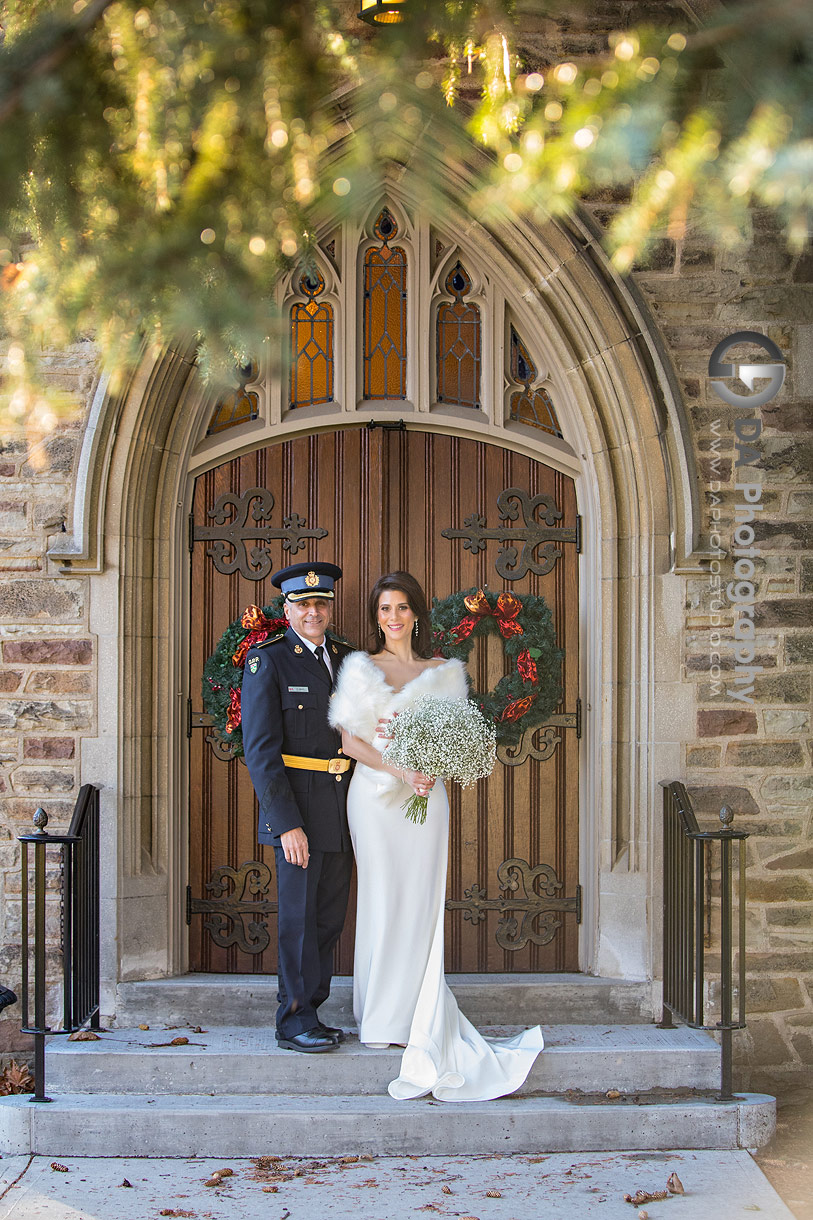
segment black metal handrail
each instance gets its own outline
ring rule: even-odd
[[[18,837],[21,845],[22,1032],[34,1035],[34,1069],[35,1091],[31,1101],[42,1102],[52,1100],[45,1096],[45,1035],[70,1034],[89,1022],[92,1028],[99,1028],[99,794],[97,786],[88,784],[80,789],[68,832],[62,836],[47,833],[48,814],[39,808],[32,817],[37,831]],[[60,881],[60,947],[62,962],[62,1028],[46,1026],[46,867],[50,848],[59,849]],[[34,959],[33,1024],[29,1020],[30,889],[29,844],[33,844],[34,868],[33,903],[34,911],[33,955]]]
[[[732,829],[733,813],[725,806],[720,810],[721,830],[701,832],[684,785],[679,782],[663,783],[663,1006],[662,1027],[672,1028],[674,1015],[690,1026],[721,1033],[721,1075],[720,1100],[732,1100],[732,1031],[745,1027],[745,948],[746,874],[745,842],[749,833]],[[711,844],[720,843],[720,991],[719,1020],[708,1024],[704,1019],[707,975],[706,949],[710,937],[705,928],[706,911],[711,899]],[[737,1019],[733,1019],[734,1003],[735,948],[733,903],[734,843],[739,843],[737,855],[737,900],[738,912],[736,945],[738,988]]]

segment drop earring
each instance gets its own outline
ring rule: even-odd
[[[419,624],[417,618],[414,624],[413,635],[417,640],[419,629]]]
[[[380,624],[378,624],[377,629],[380,636],[383,641],[384,638],[384,633],[382,628]]]

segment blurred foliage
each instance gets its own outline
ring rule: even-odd
[[[177,336],[197,344],[203,370],[219,379],[249,356],[275,326],[272,288],[281,270],[306,259],[321,217],[356,209],[382,187],[393,164],[414,167],[428,206],[442,209],[450,180],[466,178],[471,211],[487,223],[513,211],[542,220],[572,211],[580,199],[602,191],[623,202],[607,230],[607,246],[619,271],[631,269],[655,238],[693,233],[729,247],[748,239],[751,208],[772,208],[793,251],[807,245],[813,191],[813,7],[805,0],[720,6],[712,24],[692,28],[679,8],[661,4],[635,6],[670,24],[615,31],[588,55],[562,57],[563,28],[597,34],[599,19],[588,0],[408,0],[403,23],[372,31],[355,17],[357,4],[327,0],[95,0],[9,0],[0,10],[0,322],[7,351],[4,418],[52,417],[55,407],[37,390],[31,362],[38,348],[66,346],[78,336],[93,336],[110,362],[122,362],[147,344]]]

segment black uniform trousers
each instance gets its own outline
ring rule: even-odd
[[[329,994],[333,962],[333,950],[343,928],[353,867],[353,853],[311,850],[307,868],[288,863],[281,847],[275,846],[278,898],[278,1006],[276,1023],[278,1035],[288,1038],[316,1027],[319,1020],[316,1010]]]

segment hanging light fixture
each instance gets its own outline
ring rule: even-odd
[[[409,0],[360,0],[360,10],[358,14],[358,18],[371,25],[394,24],[403,21],[403,10]]]

